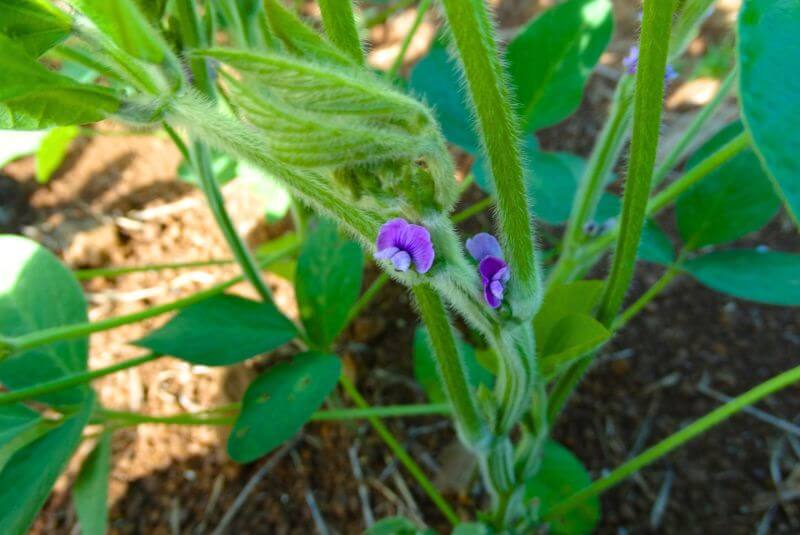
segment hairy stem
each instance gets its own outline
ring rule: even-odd
[[[488,432],[485,425],[478,412],[476,401],[468,382],[465,365],[456,343],[446,310],[438,294],[426,285],[414,285],[412,289],[419,312],[428,332],[442,385],[453,408],[453,412],[461,439],[470,449],[479,450],[484,447]]]
[[[661,441],[611,472],[607,475],[552,507],[545,517],[549,520],[559,518],[587,499],[598,495],[636,473],[644,467],[659,459],[678,447],[767,396],[800,381],[800,365],[766,381],[728,402],[674,434]]]
[[[524,174],[520,153],[517,119],[512,110],[491,22],[483,0],[442,0],[476,115],[478,127],[490,165],[497,206],[497,218],[500,238],[512,276],[510,283],[508,300],[517,316],[523,319],[532,317],[538,306],[540,298],[540,276],[534,245],[532,218],[528,208]]]
[[[669,32],[675,5],[673,0],[661,2],[646,2],[643,6],[643,19],[640,40],[640,56],[637,69],[630,162],[626,183],[619,229],[620,233],[609,278],[598,309],[598,320],[605,325],[610,325],[623,301],[633,274],[635,259],[645,218],[658,141],[664,91],[664,79],[669,41]]]

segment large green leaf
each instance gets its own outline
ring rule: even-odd
[[[76,125],[53,128],[42,140],[36,154],[36,178],[39,183],[47,183],[53,174],[60,166],[67,154],[73,139],[77,137],[80,131]]]
[[[563,446],[553,441],[548,441],[544,447],[541,469],[534,477],[526,482],[525,497],[533,507],[538,507],[539,516],[545,516],[552,506],[562,501],[591,483],[591,479],[582,462]],[[594,496],[582,502],[562,517],[551,522],[548,533],[555,535],[586,535],[592,532],[600,519],[600,505],[598,496]]]
[[[291,361],[278,364],[270,368],[250,384],[243,399],[241,411],[228,439],[228,452],[231,458],[239,462],[250,462],[266,454],[297,433],[333,390],[339,378],[341,367],[338,357],[314,352],[307,352],[296,356]]]
[[[38,439],[16,452],[0,473],[0,525],[4,534],[19,535],[26,533],[35,516],[46,500],[52,487],[79,443],[84,426],[88,423],[94,405],[93,395],[89,395],[75,414],[65,419],[63,423]]]
[[[448,401],[440,382],[437,367],[428,332],[424,327],[420,326],[415,331],[413,350],[413,368],[415,379],[422,386],[430,401],[434,403],[444,403]],[[482,384],[488,388],[492,388],[493,380],[492,374],[477,361],[475,348],[459,338],[457,342],[467,372],[469,384],[475,389]]]
[[[100,1],[96,0],[66,0],[87,16],[100,30],[111,38],[119,47],[135,57],[156,64],[161,63],[164,59],[167,46],[156,30],[151,25],[134,0]]]
[[[748,149],[729,160],[684,192],[676,201],[676,217],[680,234],[689,249],[695,249],[706,245],[726,243],[763,227],[779,210],[780,202],[756,155]],[[693,167],[742,132],[742,124],[732,123],[721,130],[692,155],[687,164],[688,169]]]
[[[10,38],[32,57],[37,57],[66,38],[70,34],[71,22],[70,17],[46,0],[0,0],[0,34],[4,34]]]
[[[800,254],[782,252],[762,251],[739,249],[713,252],[688,260],[684,266],[685,270],[704,284],[715,290],[740,298],[768,304],[791,306],[800,306]]]
[[[758,153],[765,164],[796,223],[800,224],[800,130],[800,99],[796,98],[800,90],[800,40],[797,33],[800,28],[800,0],[745,0],[738,18],[738,53],[740,89],[740,102],[743,116]]]
[[[13,337],[52,327],[87,322],[86,305],[82,290],[70,271],[58,261],[54,255],[34,242],[24,238],[13,236],[0,236],[0,305],[0,331],[4,336]],[[87,339],[83,338],[54,343],[15,355],[0,362],[0,383],[11,389],[23,388],[86,370],[88,349]],[[90,389],[85,385],[41,396],[37,399],[47,403],[60,404],[76,404],[90,396]]]
[[[576,110],[580,103],[584,87],[591,71],[610,41],[613,25],[611,2],[607,0],[568,0],[548,9],[526,26],[508,45],[506,56],[511,82],[515,91],[518,112],[522,119],[524,131],[530,132],[558,123]]]
[[[222,294],[184,308],[166,324],[135,343],[156,353],[175,356],[192,363],[213,366],[232,364],[272,350],[292,340],[297,334],[293,323],[280,312],[272,302],[259,302],[232,295]]]
[[[80,84],[67,77],[49,70],[32,58],[7,37],[0,33],[0,49],[3,53],[0,57],[0,129],[33,130],[56,126],[78,124],[93,122],[104,118],[118,109],[120,101],[111,90],[102,87]]]
[[[105,432],[101,436],[93,450],[84,462],[72,488],[73,498],[82,535],[103,535],[107,532],[108,520],[107,502],[111,454],[111,433]]]
[[[409,86],[412,93],[426,101],[432,108],[447,140],[451,143],[472,154],[480,154],[481,143],[475,128],[466,100],[457,66],[449,57],[445,45],[437,39],[427,55],[415,65],[410,74]]]
[[[295,286],[300,316],[310,338],[320,348],[327,349],[346,325],[348,313],[358,297],[361,285],[363,272],[363,254],[357,243],[340,238],[335,224],[325,219],[320,219],[304,244],[298,259]]]

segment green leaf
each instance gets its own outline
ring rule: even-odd
[[[48,182],[52,175],[60,166],[67,154],[72,140],[78,136],[80,131],[77,126],[64,126],[53,129],[43,138],[36,154],[36,178],[39,183],[44,184]]]
[[[100,87],[80,84],[67,77],[48,70],[6,37],[0,34],[0,47],[4,52],[0,57],[0,128],[20,130],[33,130],[55,126],[79,124],[97,121],[104,118],[118,109],[120,102],[112,90]]]
[[[582,314],[591,316],[600,300],[604,285],[603,281],[597,280],[583,280],[561,285],[555,285],[548,290],[533,322],[535,335],[539,344],[545,343],[556,325],[564,318],[573,314]]]
[[[293,232],[288,232],[278,237],[260,245],[257,250],[258,257],[269,257],[280,254],[290,248],[294,248],[298,244],[299,240],[297,234]],[[287,257],[283,259],[269,264],[266,269],[270,272],[277,275],[294,284],[297,264],[296,260],[292,257]]]
[[[435,532],[429,529],[420,529],[410,520],[404,517],[396,516],[381,519],[365,531],[363,535],[435,535]]]
[[[6,405],[0,406],[0,444],[4,445],[8,443],[16,436],[36,426],[42,419],[39,413],[22,404],[18,404]]]
[[[340,238],[335,224],[325,219],[320,219],[304,244],[298,259],[295,287],[300,316],[309,336],[318,348],[327,349],[346,325],[348,313],[358,297],[361,286],[363,273],[363,255],[358,243]]]
[[[745,0],[738,18],[738,54],[740,90],[740,103],[744,120],[755,144],[755,148],[775,182],[776,187],[797,224],[800,225],[800,160],[797,156],[800,145],[800,102],[796,96],[800,87],[800,40],[797,35],[800,24],[800,0]]]
[[[440,382],[428,332],[423,326],[418,326],[415,332],[413,347],[413,365],[414,377],[421,386],[432,403],[444,403],[448,401]],[[457,341],[459,350],[464,361],[469,383],[474,389],[483,383],[488,389],[492,387],[494,379],[491,373],[477,361],[475,348],[458,337]]]
[[[437,39],[426,56],[415,65],[410,74],[409,84],[411,92],[431,106],[446,138],[449,142],[472,154],[481,154],[481,144],[463,93],[457,66],[450,60],[445,46],[441,39]]]
[[[82,430],[88,422],[94,405],[92,394],[85,399],[78,413],[64,419],[62,424],[35,441],[16,452],[0,473],[0,525],[5,533],[17,535],[26,533],[35,516],[46,500],[53,485],[80,442]]]
[[[211,164],[214,177],[218,184],[223,185],[236,178],[239,165],[237,161],[225,153],[211,149]],[[190,161],[184,159],[180,164],[177,171],[178,178],[197,187],[201,187],[201,181],[195,168]]]
[[[475,523],[472,522],[468,523],[462,523],[456,526],[453,531],[451,535],[490,535],[492,532],[487,525],[480,523]]]
[[[294,325],[270,302],[258,302],[232,295],[222,294],[191,305],[181,310],[167,324],[133,343],[159,354],[171,355],[192,363],[210,366],[229,365],[270,351],[292,340],[297,334]]]
[[[686,262],[684,267],[686,271],[710,288],[739,298],[768,304],[790,306],[800,306],[800,255],[794,253],[737,249],[712,252],[692,259]]]
[[[70,271],[51,253],[34,242],[24,238],[13,236],[0,236],[0,258],[4,259],[0,264],[0,331],[4,336],[13,337],[52,327],[87,322],[86,305],[82,289]],[[21,353],[0,362],[0,382],[11,391],[87,370],[88,341],[84,338],[74,340],[61,341]],[[76,404],[88,398],[91,392],[88,386],[83,385],[42,396],[36,399],[46,403],[62,405]]]
[[[307,352],[296,356],[291,361],[278,364],[270,368],[249,385],[242,402],[242,409],[229,437],[228,452],[231,458],[238,462],[250,462],[266,454],[297,433],[335,388],[341,371],[341,366],[338,357],[314,352]]]
[[[108,516],[107,505],[111,452],[111,432],[104,432],[98,441],[96,446],[85,460],[77,477],[72,487],[73,499],[82,535],[106,535],[108,524]]]
[[[155,64],[161,63],[165,58],[165,52],[168,48],[158,33],[150,24],[145,16],[133,0],[98,1],[94,0],[66,0],[90,19],[101,31],[107,35],[122,49],[136,58]]]
[[[71,28],[71,18],[45,0],[0,0],[0,33],[10,38],[32,57],[38,57],[63,40],[69,35]]]
[[[534,477],[526,482],[525,497],[533,507],[538,507],[538,517],[544,516],[552,506],[560,502],[591,483],[591,478],[582,462],[563,446],[554,441],[548,441],[544,447],[541,469]],[[593,532],[600,518],[600,502],[596,495],[582,502],[563,517],[551,522],[548,533],[555,535],[585,535]]]
[[[530,132],[558,123],[574,112],[580,104],[584,87],[591,71],[610,41],[613,25],[611,2],[607,0],[567,0],[548,9],[526,26],[508,45],[506,57],[511,82],[515,90],[518,113],[522,119],[524,132]]]
[[[5,164],[21,157],[35,153],[42,140],[47,135],[48,131],[28,131],[6,130],[0,130],[0,167],[4,166]]]
[[[563,366],[599,348],[611,338],[611,332],[591,316],[584,314],[568,314],[560,319],[551,329],[545,340],[536,340],[541,346],[541,371],[546,376],[552,376]]]
[[[779,209],[780,203],[767,176],[764,172],[756,155],[749,149],[738,154],[688,189],[678,198],[675,209],[678,229],[688,249],[694,249],[708,245],[730,242],[750,232],[759,230],[773,218]],[[723,128],[692,155],[687,164],[689,170],[742,132],[742,124],[735,122]]]

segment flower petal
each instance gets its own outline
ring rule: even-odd
[[[478,262],[489,256],[503,258],[502,250],[496,238],[490,234],[486,233],[479,233],[466,241],[466,247],[471,256]]]
[[[484,287],[484,298],[488,305],[492,308],[498,308],[502,302],[502,299],[495,296],[490,289],[489,284]]]
[[[481,260],[478,267],[479,272],[484,280],[490,281],[494,279],[496,274],[497,274],[508,267],[505,261],[500,258],[492,256],[488,256]]]
[[[391,260],[395,267],[396,271],[404,272],[408,270],[410,266],[411,262],[411,256],[405,251],[400,250],[391,257]]]
[[[412,224],[408,224],[402,231],[399,240],[399,247],[409,253],[415,265],[416,271],[421,274],[426,273],[432,266],[435,256],[434,250],[430,235],[427,229],[421,226]]]
[[[389,259],[397,253],[400,249],[393,247],[387,247],[378,251],[374,256],[377,259],[381,260],[385,260]]]
[[[401,218],[395,218],[384,223],[380,228],[376,242],[376,248],[378,252],[390,247],[399,247],[399,238],[404,229],[409,226],[408,222]]]
[[[488,287],[490,291],[493,295],[499,299],[502,299],[504,294],[505,289],[501,281],[495,280],[490,283]]]

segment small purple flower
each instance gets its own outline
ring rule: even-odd
[[[503,259],[502,251],[498,242],[493,236],[487,233],[480,233],[467,240],[466,247],[471,256],[478,262],[478,270],[481,276],[484,290],[484,297],[488,305],[493,308],[498,308],[503,300],[506,284],[510,277],[509,267]]]
[[[628,74],[632,75],[636,74],[638,65],[639,53],[639,48],[636,46],[632,46],[629,50],[628,55],[622,60],[623,66]],[[665,74],[665,83],[668,84],[675,80],[678,76],[678,73],[671,64],[667,64]]]
[[[421,226],[412,224],[401,218],[395,218],[382,225],[377,238],[376,245],[377,252],[375,258],[383,260],[391,260],[396,270],[402,272],[408,271],[413,262],[417,272],[421,274],[426,273],[432,266],[435,255],[433,245],[428,230]]]

